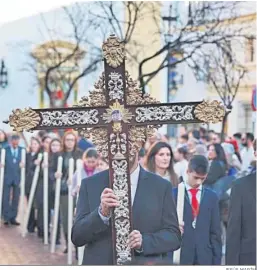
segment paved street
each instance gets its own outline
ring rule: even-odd
[[[46,246],[42,243],[42,239],[39,239],[36,234],[28,234],[24,239],[21,235],[21,226],[15,227],[17,226],[6,227],[2,224],[0,228],[0,265],[67,265],[67,254],[63,254],[64,246],[57,246],[56,253],[52,254],[50,252],[50,245]],[[16,219],[21,222],[20,213]],[[73,265],[77,265],[77,261],[73,260]],[[222,263],[224,266],[224,255],[222,259]],[[62,239],[63,244],[65,239]]]
[[[56,253],[52,254],[49,252],[50,246],[44,246],[41,239],[38,238],[36,234],[28,234],[26,238],[22,238],[19,227],[14,227],[6,228],[3,224],[0,230],[0,265],[66,265],[67,259],[66,255],[62,253],[63,247],[58,248]]]

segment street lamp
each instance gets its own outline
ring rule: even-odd
[[[174,96],[177,91],[177,85],[174,79],[174,72],[175,72],[174,68],[169,65],[172,64],[172,57],[171,59],[172,54],[171,50],[170,45],[172,39],[172,35],[174,32],[172,34],[172,25],[173,27],[175,22],[176,24],[177,18],[177,14],[175,14],[176,16],[172,16],[173,7],[171,3],[169,6],[169,15],[167,16],[163,16],[162,18],[163,22],[168,22],[168,30],[166,34],[165,35],[165,44],[169,44],[167,62],[168,66],[167,71],[167,101],[170,102],[172,101],[170,99],[173,94]],[[168,125],[167,128],[167,134],[172,137],[174,137],[176,128],[172,125]]]
[[[4,88],[3,89],[7,87],[8,83],[8,72],[5,65],[4,60],[1,61],[0,76],[0,87]]]
[[[169,22],[168,23],[168,32],[169,33],[165,34],[165,42],[168,43],[170,42],[171,34],[172,22],[176,22],[177,20],[177,16],[172,16],[172,4],[170,4],[169,7],[169,16],[162,16],[162,20],[165,21]]]

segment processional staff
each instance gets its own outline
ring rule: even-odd
[[[81,159],[77,159],[76,163],[77,175],[77,191],[76,196],[77,194],[76,203],[77,206],[77,203],[79,195],[79,190],[81,185],[82,177],[81,173],[82,169],[82,161]],[[83,256],[85,247],[84,246],[82,247],[78,247],[78,265],[81,265],[83,260]]]
[[[71,239],[71,235],[73,220],[74,213],[73,210],[73,205],[72,186],[72,180],[74,172],[74,160],[75,159],[71,158],[69,160],[69,165],[68,184],[68,244],[67,261],[68,265],[71,265],[72,263],[72,249],[73,245]]]
[[[81,185],[82,177],[82,161],[81,159],[77,159],[76,163],[77,177],[77,184],[76,191],[77,189],[76,198],[76,205],[78,200],[79,194],[79,190]]]
[[[185,190],[185,186],[184,182],[181,182],[178,186],[177,204],[177,211],[179,225],[183,223],[184,212],[184,208]],[[174,251],[173,256],[173,263],[179,264],[180,262],[180,255],[181,249],[177,249],[179,250]]]
[[[26,156],[26,150],[24,149],[22,149],[21,158],[21,180],[20,185],[21,193],[20,197],[21,207],[21,213],[22,223],[21,221],[22,227],[22,231],[24,231],[24,227],[26,229],[24,221],[25,213],[24,208],[25,210],[25,180]]]
[[[58,158],[58,165],[57,170],[58,176],[56,179],[55,197],[54,212],[54,217],[52,234],[51,243],[51,253],[53,253],[55,252],[56,240],[57,236],[58,220],[59,215],[60,197],[61,179],[62,170],[63,162],[63,158],[64,157],[60,156]]]
[[[29,196],[28,205],[25,213],[24,220],[24,224],[22,232],[22,236],[24,237],[26,236],[28,221],[29,223],[29,218],[31,211],[31,210],[35,195],[35,193],[37,186],[39,176],[41,163],[43,155],[41,154],[43,153],[39,153],[37,159],[37,163],[34,174],[30,191]]]
[[[4,149],[2,149],[1,152],[1,159],[0,166],[1,164],[0,171],[0,220],[2,216],[2,210],[3,194],[4,178],[5,161],[6,150]],[[0,228],[1,226],[1,221],[0,223]]]
[[[43,166],[44,170],[43,168],[43,209],[44,229],[44,244],[47,245],[48,243],[48,211],[49,207],[48,200],[49,191],[48,184],[48,153],[46,152],[44,152]]]

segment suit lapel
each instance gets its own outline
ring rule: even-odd
[[[204,208],[208,208],[208,196],[206,196],[206,191],[204,187],[202,187],[201,200],[200,199],[199,211],[198,216],[196,221],[196,225],[197,224],[202,221],[200,220],[203,218],[205,218],[204,215],[201,214],[205,212],[203,211],[209,211],[208,209],[204,210],[206,209]]]
[[[186,214],[185,213],[189,213],[189,217],[190,223],[193,219],[192,210],[192,208],[188,194],[186,187],[185,189],[185,198],[184,203],[185,201],[184,209],[184,216]],[[186,219],[185,216],[184,217],[184,221]]]
[[[191,207],[190,199],[189,198],[188,193],[186,187],[185,189],[185,200],[190,206]]]
[[[17,152],[17,158],[20,162],[21,158],[21,152],[22,148],[20,147],[18,147]]]
[[[147,200],[147,193],[145,192],[147,183],[147,174],[145,170],[141,167],[140,166],[140,170],[139,177],[137,187],[132,208],[132,221],[133,227],[137,228],[139,226],[137,226],[138,224],[136,223],[139,218],[137,218],[140,213],[142,213],[141,209],[140,211],[141,205],[141,201],[143,201]]]
[[[8,149],[7,147],[6,154],[6,156],[7,154],[11,163],[13,162],[13,157],[11,149],[11,147],[9,147]]]
[[[205,192],[205,188],[203,186],[202,189],[200,201],[200,208],[201,208],[204,196]]]

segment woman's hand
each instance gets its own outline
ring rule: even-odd
[[[47,163],[42,163],[42,168],[44,169],[49,167]]]
[[[58,172],[57,171],[54,175],[56,179],[58,179],[62,177],[62,173]]]
[[[19,163],[20,168],[25,168],[25,166],[24,162],[20,162],[20,165]]]
[[[184,222],[180,222],[182,223],[179,223],[179,228],[182,235],[184,232]]]
[[[40,160],[38,159],[37,158],[34,162],[34,163],[36,166],[40,165]]]

